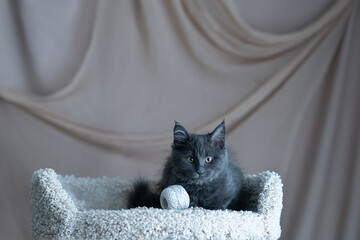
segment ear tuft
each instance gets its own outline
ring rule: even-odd
[[[174,143],[182,143],[186,141],[188,139],[189,135],[186,129],[179,123],[175,121],[175,124],[173,132],[174,138]]]
[[[216,148],[221,149],[223,149],[225,145],[226,129],[224,120],[221,124],[216,127],[214,131],[210,134],[211,140],[211,145]]]

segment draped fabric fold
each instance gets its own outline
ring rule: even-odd
[[[173,8],[191,15],[190,19],[194,21],[200,32],[206,32],[206,38],[227,53],[234,54],[246,58],[258,58],[281,57],[281,53],[297,45],[303,49],[290,61],[275,72],[254,91],[226,112],[206,123],[193,129],[197,131],[211,130],[221,119],[226,119],[230,129],[254,112],[257,108],[261,104],[279,89],[304,62],[309,56],[342,18],[346,18],[349,12],[347,10],[351,5],[352,1],[339,1],[334,3],[325,14],[312,24],[301,31],[279,36],[268,34],[262,34],[252,29],[235,13],[230,1],[210,1],[212,4],[205,4],[200,1],[174,1],[169,4],[174,4]],[[147,135],[122,133],[106,131],[77,122],[75,122],[64,116],[59,115],[46,109],[46,101],[54,101],[79,86],[80,77],[75,76],[74,80],[64,89],[45,98],[20,94],[0,89],[0,97],[6,101],[20,107],[29,113],[47,123],[81,138],[86,139],[93,143],[113,148],[124,145],[140,144],[144,145],[168,144],[172,137],[169,132]],[[224,17],[230,17],[234,26],[239,28],[232,30],[238,34],[232,38],[237,43],[227,41],[227,37],[232,35],[229,31],[224,32],[219,24],[205,8],[216,4],[212,9],[217,10],[221,9],[229,14]],[[266,46],[259,45],[259,42],[265,43],[267,39],[274,38],[272,43],[267,42]],[[85,55],[83,66],[86,67],[86,59],[91,56],[91,52]],[[79,71],[83,70],[82,66]]]

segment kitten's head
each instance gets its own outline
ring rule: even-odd
[[[226,130],[224,121],[218,126],[217,126],[213,132],[203,135],[189,133],[182,125],[175,121],[174,134],[174,141],[172,147],[172,152],[171,157],[174,173],[180,178],[185,181],[201,184],[211,181],[217,177],[227,165],[229,160],[225,140]]]

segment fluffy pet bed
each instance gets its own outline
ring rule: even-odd
[[[216,210],[207,210],[199,208],[191,208],[184,210],[168,210],[148,208],[125,209],[127,194],[132,187],[133,180],[122,180],[118,178],[77,178],[73,176],[60,176],[52,169],[40,169],[33,174],[31,185],[32,234],[35,239],[278,239],[281,233],[280,222],[280,217],[282,206],[282,183],[278,174],[268,171],[253,175],[245,175],[244,188],[249,196],[247,207],[248,211]]]

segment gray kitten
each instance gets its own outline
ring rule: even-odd
[[[240,198],[240,194],[243,176],[242,172],[235,164],[229,155],[225,139],[226,135],[226,130],[224,122],[217,126],[213,132],[203,135],[188,133],[186,129],[176,121],[175,126],[173,131],[174,137],[171,154],[165,164],[162,177],[159,188],[157,192],[151,192],[148,183],[143,180],[138,181],[134,186],[134,190],[129,194],[128,208],[140,206],[155,207],[160,208],[160,192],[168,186],[177,184],[183,186],[190,196],[190,206],[197,207],[202,207],[208,209],[224,209],[228,208],[236,210],[242,209]]]

